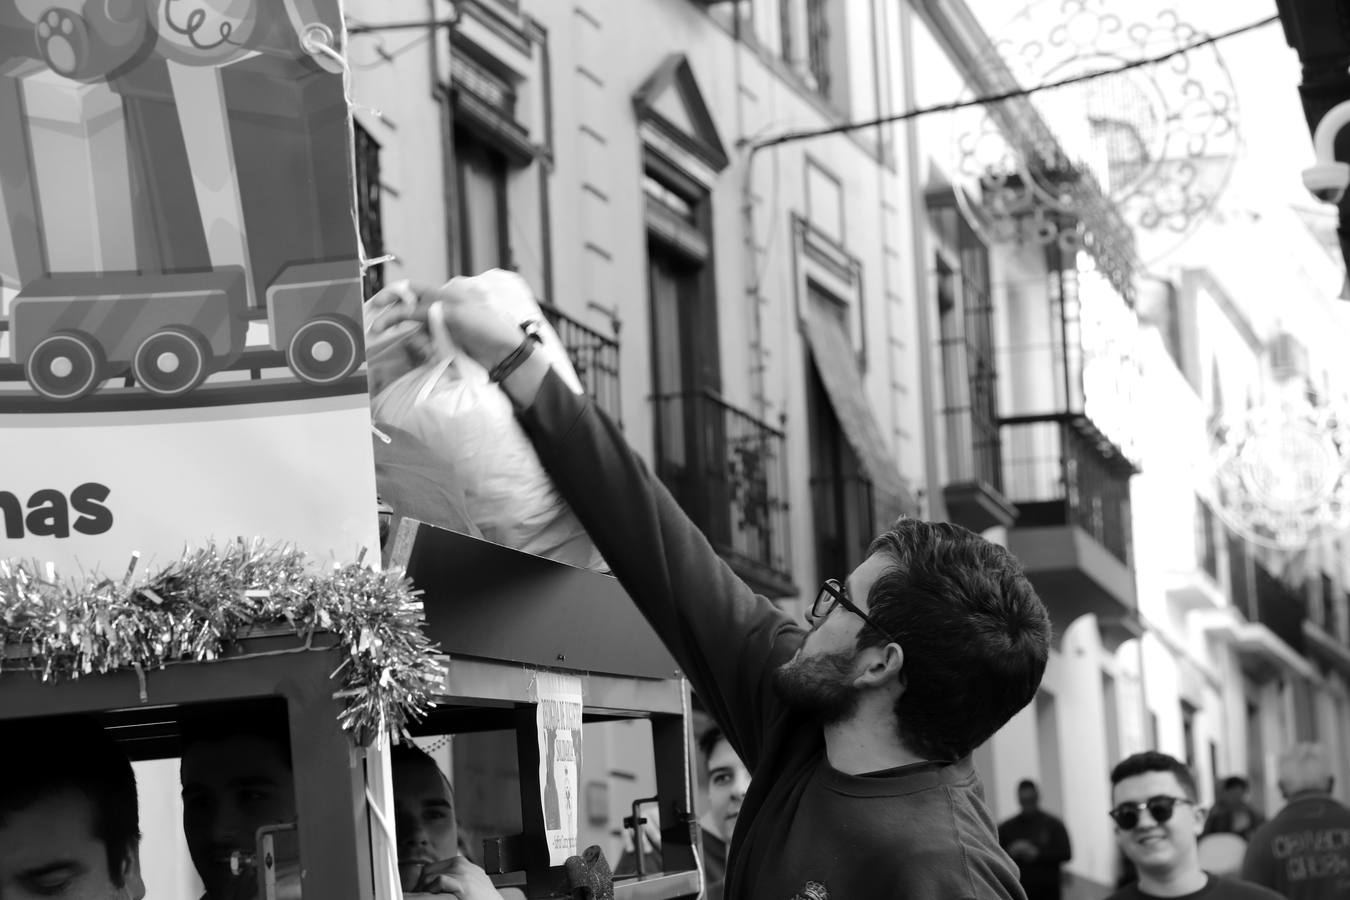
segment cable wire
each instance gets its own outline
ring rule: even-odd
[[[1094,70],[1047,83],[976,97],[968,100],[947,102],[865,120],[814,129],[791,131],[766,140],[749,143],[751,155],[760,150],[802,140],[842,133],[908,120],[935,113],[952,111],[1029,96],[1036,93],[1126,72],[1135,69],[1162,63],[1196,49],[1273,24],[1280,20],[1277,14],[1218,34],[1205,37],[1160,55],[1138,59],[1114,68]]]

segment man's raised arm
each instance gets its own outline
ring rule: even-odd
[[[545,466],[619,580],[682,667],[697,692],[752,770],[760,755],[760,739],[767,719],[780,707],[770,689],[771,672],[800,646],[803,630],[764,598],[756,595],[729,569],[611,422],[585,398],[574,395],[538,353],[526,356],[501,380]],[[439,301],[439,308],[429,316],[434,340],[449,338],[490,372],[522,346],[521,328],[491,307],[468,279],[456,279],[440,289],[418,291],[419,308]],[[435,335],[443,322],[446,334]]]

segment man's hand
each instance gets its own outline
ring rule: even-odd
[[[404,282],[392,284],[372,297],[366,304],[367,332],[377,336],[403,322],[414,321],[425,323],[433,343],[443,342],[447,339],[486,369],[490,369],[510,354],[523,340],[520,323],[512,321],[505,313],[490,303],[484,290],[476,285],[472,278],[457,277],[438,288]],[[432,306],[439,306],[436,313],[431,312]]]
[[[1014,841],[1009,845],[1008,850],[1009,854],[1015,859],[1019,861],[1033,861],[1039,857],[1039,850],[1033,842],[1025,839],[1019,839]]]
[[[414,891],[435,894],[451,894],[463,900],[502,900],[502,896],[482,869],[461,855],[452,859],[426,865]]]

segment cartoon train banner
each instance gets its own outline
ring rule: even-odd
[[[176,553],[186,540],[266,534],[302,543],[308,551],[346,556],[367,543],[373,489],[360,310],[362,295],[352,184],[351,128],[340,59],[344,34],[339,0],[0,0],[0,451],[10,475],[0,476],[0,557],[77,558],[86,566],[112,547]],[[159,499],[162,523],[143,539],[127,519]],[[52,495],[89,498],[103,511],[91,518],[55,503]]]

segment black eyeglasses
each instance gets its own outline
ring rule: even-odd
[[[848,599],[846,586],[836,579],[828,579],[821,586],[811,608],[811,616],[814,621],[825,618],[837,604],[860,617],[868,625],[893,642],[899,644],[901,642],[878,624]]]
[[[1119,804],[1108,812],[1121,830],[1132,830],[1138,825],[1141,811],[1147,810],[1154,821],[1159,824],[1167,822],[1172,817],[1176,804],[1192,804],[1195,802],[1188,799],[1162,795],[1158,795],[1141,802]]]

